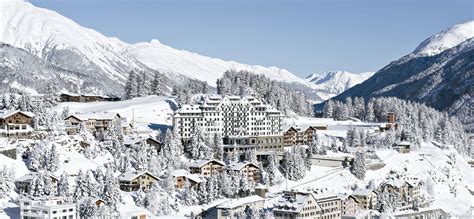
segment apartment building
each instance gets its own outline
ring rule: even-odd
[[[25,219],[31,218],[40,219],[76,219],[76,207],[74,203],[67,202],[65,198],[61,197],[52,197],[48,196],[38,197],[29,196],[19,197],[20,211],[20,218]]]
[[[284,137],[284,146],[289,147],[287,146],[298,145],[308,145],[312,143],[317,130],[315,127],[311,126],[304,128],[294,126],[287,128],[283,135]]]
[[[171,172],[171,174],[175,181],[175,188],[178,189],[183,189],[185,185],[186,181],[188,181],[189,182],[191,186],[195,186],[199,184],[200,183],[204,182],[204,180],[200,174],[192,174],[186,170],[182,169],[178,169]]]
[[[355,215],[359,210],[359,201],[353,196],[349,194],[345,193],[346,194],[339,194],[339,197],[341,201],[341,215]]]
[[[327,194],[325,193],[317,194],[313,192],[304,192],[286,191],[284,195],[278,200],[273,209],[274,217],[277,219],[296,218],[327,219],[340,219],[342,214],[341,209],[341,200],[338,195],[334,194]]]
[[[372,189],[362,188],[364,189],[357,189],[353,191],[352,196],[354,196],[358,201],[360,209],[364,210],[373,209],[376,207],[377,201],[377,193]]]
[[[320,207],[321,209],[320,213],[319,218],[341,218],[342,214],[342,203],[340,197],[336,194],[324,193],[320,193],[322,194],[315,194],[314,196],[316,201]]]
[[[31,134],[33,130],[32,125],[32,120],[34,116],[33,113],[16,110],[0,110],[0,137],[24,138],[28,138]]]
[[[225,163],[222,162],[214,159],[212,160],[198,160],[190,163],[189,166],[190,169],[190,173],[195,174],[200,174],[206,177],[217,174],[223,171],[225,167]]]
[[[243,97],[235,96],[208,95],[202,97],[198,104],[194,105],[184,105],[175,112],[173,119],[173,126],[185,144],[188,142],[194,128],[199,127],[203,129],[204,133],[210,137],[216,134],[220,134],[223,138],[224,145],[232,145],[236,144],[243,145],[256,145],[263,150],[282,150],[283,141],[282,134],[282,120],[284,116],[280,111],[254,97],[248,96]]]

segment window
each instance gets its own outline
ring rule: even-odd
[[[57,214],[57,211],[52,211],[52,214]]]

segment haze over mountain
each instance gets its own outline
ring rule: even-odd
[[[374,74],[375,75],[364,82],[349,89],[338,96],[334,98],[341,101],[347,97],[362,96],[366,98],[384,96],[392,96],[424,103],[437,109],[447,111],[453,115],[457,115],[459,119],[471,129],[474,122],[472,115],[472,110],[474,103],[474,21],[468,22],[456,25],[429,38],[424,41],[411,53],[389,64]]]

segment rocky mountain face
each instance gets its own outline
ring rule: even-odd
[[[375,75],[364,82],[351,88],[334,98],[338,100],[343,100],[347,97],[355,97],[357,96],[366,98],[384,96],[392,96],[400,98],[424,103],[437,109],[447,111],[452,115],[456,115],[466,126],[467,130],[472,130],[474,121],[473,113],[474,102],[474,22],[471,21],[466,23],[457,25],[430,38],[421,43],[419,47],[413,52],[391,63],[374,74]]]

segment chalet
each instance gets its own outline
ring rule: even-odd
[[[32,127],[32,120],[34,116],[32,113],[15,110],[0,110],[0,137],[26,138],[30,136],[33,130]]]
[[[60,94],[60,101],[63,102],[90,102],[103,101],[107,100],[108,97],[100,95],[86,94],[80,94],[62,93],[64,94]]]
[[[359,210],[359,201],[352,195],[346,193],[344,194],[339,194],[339,198],[341,201],[341,215],[352,215],[356,214]]]
[[[258,166],[250,162],[232,162],[234,163],[230,163],[227,167],[228,171],[230,171],[237,172],[249,178],[249,180],[253,180],[254,182],[258,182],[260,181],[260,177],[259,168]]]
[[[217,174],[223,171],[226,164],[222,162],[214,159],[211,160],[198,160],[189,164],[190,172],[193,174],[200,174],[206,177]]]
[[[122,118],[121,122],[122,130],[123,134],[126,135],[130,135],[132,132],[134,128],[133,124],[129,122],[128,122],[126,118]]]
[[[175,188],[180,189],[184,188],[186,181],[189,181],[192,187],[204,181],[199,174],[192,174],[187,171],[183,169],[178,169],[173,171],[172,170],[171,174],[175,180]]]
[[[357,189],[353,191],[352,196],[354,196],[357,200],[359,204],[360,209],[364,210],[373,209],[376,207],[377,201],[377,194],[373,189],[369,189],[363,188],[365,189]]]
[[[110,126],[114,124],[121,124],[122,117],[118,113],[108,112],[103,112],[99,113],[75,114],[70,115],[65,119],[68,124],[67,130],[68,134],[76,134],[79,127],[81,123],[85,125],[84,126],[95,134],[101,133],[107,129]]]
[[[139,145],[142,141],[146,144],[150,146],[155,147],[159,152],[164,143],[160,142],[154,138],[150,137],[138,136],[124,136],[123,142],[124,146],[129,147],[136,146],[134,145]]]
[[[393,144],[392,148],[398,152],[404,154],[404,153],[408,153],[410,152],[411,144],[410,142],[404,141],[400,141],[402,142],[398,142],[394,144]]]
[[[146,190],[150,189],[153,183],[157,182],[158,178],[149,172],[147,171],[143,171],[129,170],[118,177],[120,189],[123,191],[131,192],[132,191],[136,191],[142,188]]]
[[[32,182],[39,174],[37,173],[30,173],[16,179],[14,184],[16,189],[19,194],[28,194],[30,189],[30,186]],[[50,173],[50,177],[54,187],[57,188],[58,178],[51,174]]]
[[[260,209],[264,208],[265,199],[257,195],[251,195],[253,196],[249,196],[242,198],[232,199],[221,204],[217,206],[216,205],[217,214],[214,218],[221,219],[240,218],[240,215],[246,214],[245,213],[247,209],[252,209],[257,211],[257,213]]]
[[[285,147],[291,146],[294,145],[308,145],[312,143],[314,135],[316,134],[316,128],[312,126],[309,126],[303,130],[302,128],[298,127],[290,127],[284,132],[283,137],[283,143]]]

